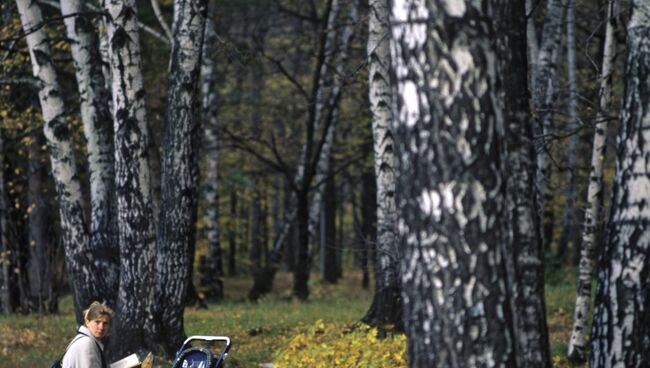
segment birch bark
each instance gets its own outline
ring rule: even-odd
[[[650,83],[646,77],[650,71],[650,2],[636,0],[631,2],[631,12],[627,30],[626,83],[620,117],[621,122],[617,143],[617,158],[611,210],[602,249],[599,259],[596,298],[592,334],[590,367],[645,367],[650,359],[650,315],[647,310],[650,300],[650,264],[647,259],[650,248],[650,233],[647,228],[650,221],[650,131]]]
[[[390,323],[398,329],[403,329],[399,281],[399,253],[397,241],[397,214],[395,200],[395,175],[394,140],[391,125],[393,117],[391,109],[393,105],[390,81],[390,55],[388,13],[388,2],[380,0],[369,0],[369,33],[367,47],[367,56],[369,64],[369,73],[368,77],[370,109],[372,120],[374,155],[374,168],[377,186],[377,235],[375,269],[375,290],[372,304],[363,321],[373,326],[380,327]]]
[[[37,3],[26,0],[16,0],[22,24],[24,30],[31,31],[26,37],[33,69],[33,74],[41,84],[39,96],[44,122],[44,133],[48,144],[52,174],[54,179],[58,198],[60,219],[67,268],[72,290],[77,322],[82,323],[82,310],[89,304],[94,293],[92,289],[95,284],[95,274],[91,267],[95,255],[88,249],[88,236],[83,211],[83,203],[81,190],[71,138],[71,134],[65,116],[65,111],[56,72],[54,68],[45,29],[41,28],[43,21],[41,11]]]
[[[200,103],[198,96],[198,89],[201,55],[207,7],[207,0],[175,0],[174,5],[173,39],[170,63],[169,83],[163,141],[163,152],[161,176],[161,218],[156,253],[156,305],[160,307],[156,314],[160,318],[162,329],[157,337],[168,356],[172,355],[185,338],[183,314],[191,273],[197,211],[198,183],[198,114]]]
[[[599,109],[596,116],[587,199],[580,249],[579,274],[577,285],[572,331],[568,345],[568,356],[571,361],[578,362],[584,362],[587,358],[588,327],[591,305],[591,293],[593,274],[595,246],[598,229],[598,221],[602,208],[601,197],[602,199],[604,161],[606,150],[606,135],[608,123],[609,107],[609,102],[611,98],[612,70],[615,54],[615,45],[614,34],[616,27],[616,0],[609,0],[608,6],[603,57],[600,80],[599,103]]]
[[[504,123],[493,44],[496,35],[490,22],[495,17],[495,9],[469,1],[411,1],[392,1],[391,14],[391,50],[395,103],[393,128],[395,133],[396,161],[396,201],[398,209],[398,231],[404,253],[401,263],[402,297],[410,367],[427,367],[516,366],[510,301],[506,284],[507,270],[504,258],[513,256],[502,252],[501,244],[506,240],[504,225],[503,165],[500,148],[504,134]],[[449,32],[449,24],[454,24],[454,32]]]
[[[116,306],[115,335],[120,336],[120,340],[111,340],[109,348],[114,358],[119,358],[138,351],[148,350],[147,345],[150,338],[145,327],[151,324],[152,308],[154,292],[154,255],[155,239],[147,149],[149,142],[146,117],[137,15],[137,8],[134,0],[103,0],[103,7],[107,14],[106,20],[112,81],[113,128],[115,156],[115,188],[117,204],[117,217],[120,251],[120,279]]]
[[[119,250],[115,217],[116,207],[114,192],[114,172],[112,121],[108,102],[109,96],[102,68],[102,60],[98,45],[98,38],[90,19],[83,15],[83,6],[79,0],[62,0],[60,4],[68,39],[70,43],[80,98],[80,108],[87,145],[90,180],[91,215],[90,222],[90,249],[96,255],[94,267],[101,276],[97,281],[95,299],[107,301],[110,306],[114,306],[119,280]],[[72,17],[76,13],[81,15]]]

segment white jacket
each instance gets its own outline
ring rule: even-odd
[[[78,330],[79,334],[77,334],[68,347],[66,352],[61,362],[62,368],[103,368],[102,362],[103,344],[98,340],[93,337],[87,327],[81,326]],[[86,335],[85,337],[82,333]]]

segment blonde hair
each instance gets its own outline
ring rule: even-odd
[[[102,316],[108,317],[109,324],[113,314],[113,310],[105,304],[95,301],[83,312],[84,320],[86,324],[93,320],[94,320]]]

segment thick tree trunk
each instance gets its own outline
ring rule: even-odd
[[[513,256],[502,251],[501,244],[507,239],[504,233],[504,164],[501,153],[504,121],[496,68],[493,41],[496,36],[490,23],[495,15],[490,7],[478,7],[475,2],[463,1],[448,2],[434,1],[416,3],[398,1],[393,4],[391,15],[392,40],[391,53],[396,96],[394,126],[396,153],[396,202],[398,206],[398,228],[403,251],[401,279],[409,367],[465,367],[474,366],[515,367],[514,337],[505,258]],[[449,32],[448,24],[454,24],[454,32]]]
[[[399,329],[403,328],[399,281],[399,251],[397,241],[395,190],[393,135],[390,125],[393,118],[391,109],[392,101],[389,70],[390,66],[390,51],[388,35],[389,31],[387,2],[372,0],[369,3],[369,36],[366,50],[369,63],[369,96],[373,135],[374,153],[374,164],[377,192],[377,221],[375,273],[375,289],[372,303],[362,321],[370,325],[381,328],[386,325],[393,325]]]
[[[601,74],[599,110],[596,116],[587,199],[580,254],[578,285],[576,291],[576,299],[574,311],[572,332],[568,345],[568,358],[574,362],[583,362],[587,360],[588,326],[588,320],[590,313],[594,256],[599,227],[598,222],[602,207],[602,202],[604,160],[606,152],[606,135],[609,117],[609,102],[611,98],[612,70],[615,54],[615,43],[614,34],[616,26],[616,0],[609,0]]]
[[[221,279],[223,275],[223,253],[221,249],[219,219],[220,212],[219,207],[219,199],[218,166],[220,151],[218,136],[218,122],[217,118],[219,102],[217,92],[216,57],[216,45],[218,41],[214,21],[216,13],[216,1],[209,1],[205,28],[201,64],[201,83],[203,138],[203,154],[205,161],[203,200],[203,212],[204,232],[208,245],[205,268],[201,286],[205,289],[206,296],[214,300],[220,300],[223,295],[223,283]]]
[[[568,80],[568,111],[569,119],[567,133],[571,135],[567,151],[565,204],[561,236],[558,245],[557,259],[564,260],[567,254],[568,244],[574,237],[575,227],[574,223],[575,191],[576,172],[577,168],[578,144],[580,139],[579,132],[579,118],[577,108],[577,86],[575,44],[575,0],[567,0],[567,58]]]
[[[309,235],[308,227],[309,217],[308,191],[304,190],[297,193],[297,220],[298,224],[299,240],[296,263],[294,272],[293,287],[293,295],[300,300],[306,300],[309,295],[308,283],[310,274]]]
[[[497,35],[495,47],[497,51],[499,74],[505,87],[501,92],[504,103],[505,133],[505,161],[508,171],[505,184],[506,188],[506,220],[508,235],[508,241],[504,243],[504,254],[512,254],[512,262],[508,261],[510,257],[506,258],[509,269],[508,285],[512,298],[517,364],[522,367],[551,367],[551,361],[546,320],[544,297],[544,254],[539,237],[534,199],[535,155],[533,141],[533,120],[530,113],[526,61],[526,35],[525,10],[523,2],[506,0],[495,4],[498,10],[495,25]]]
[[[83,211],[83,201],[69,128],[65,116],[64,104],[60,94],[60,87],[52,61],[45,29],[41,28],[43,20],[37,3],[26,0],[16,0],[23,28],[30,33],[26,36],[33,67],[33,74],[41,83],[39,96],[44,122],[44,133],[48,143],[52,172],[58,197],[60,220],[67,268],[72,290],[77,322],[82,323],[82,310],[88,305],[95,294],[92,290],[97,283],[97,275],[91,267],[95,255],[88,250],[88,236]]]
[[[198,81],[207,6],[207,0],[176,0],[174,4],[173,41],[171,55],[170,74],[163,141],[163,152],[161,180],[161,214],[156,252],[156,317],[160,318],[161,326],[160,334],[156,338],[168,356],[172,356],[185,338],[183,313],[188,285],[192,282],[191,273],[193,262],[198,190],[198,113],[200,102],[198,96]]]
[[[598,277],[592,335],[590,367],[646,367],[650,359],[650,315],[647,310],[650,300],[650,264],[647,259],[650,248],[650,234],[648,230],[650,194],[650,140],[648,136],[650,129],[650,83],[646,77],[650,72],[650,2],[636,0],[631,3],[631,13],[627,30],[627,48],[626,83],[620,118],[621,122],[617,145],[617,162],[610,216],[599,260]]]
[[[89,18],[83,15],[82,3],[78,0],[62,0],[61,5],[61,12],[65,19],[66,33],[70,43],[79,91],[81,105],[80,109],[86,138],[89,164],[91,217],[90,218],[90,249],[95,254],[94,267],[101,276],[95,288],[96,292],[94,299],[106,301],[110,306],[115,307],[119,278],[119,250],[115,217],[116,207],[114,184],[114,157],[111,113],[107,103],[109,96],[102,70],[102,60],[94,27]],[[68,16],[75,13],[80,15],[73,17]]]
[[[155,239],[149,165],[148,161],[149,133],[147,126],[136,6],[134,0],[104,0],[103,5],[107,13],[106,22],[110,48],[109,52],[111,63],[113,116],[115,158],[115,187],[117,203],[117,217],[120,251],[120,278],[113,335],[121,337],[110,341],[110,357],[119,358],[135,352],[147,350],[148,340],[153,338],[146,329],[151,325],[151,320],[154,291],[154,257]]]

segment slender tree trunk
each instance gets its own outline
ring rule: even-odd
[[[338,281],[337,270],[337,253],[336,230],[336,217],[337,197],[333,173],[330,167],[330,172],[326,181],[323,205],[323,241],[321,245],[323,249],[322,253],[323,263],[323,278],[326,282],[335,283]]]
[[[82,323],[82,311],[90,302],[94,294],[93,287],[97,285],[96,274],[91,267],[94,255],[88,251],[88,238],[83,211],[83,202],[71,138],[71,134],[65,116],[65,111],[56,72],[53,65],[45,28],[41,28],[43,21],[41,12],[37,3],[26,0],[16,0],[23,28],[30,32],[26,37],[32,63],[34,76],[41,82],[39,96],[44,122],[44,132],[49,148],[52,171],[58,198],[60,219],[67,268],[72,290],[77,322]]]
[[[10,272],[10,250],[8,242],[8,209],[7,195],[5,187],[5,170],[4,172],[5,162],[4,133],[0,129],[0,313],[7,314],[11,313],[12,300],[11,295]]]
[[[185,338],[183,313],[188,285],[192,282],[191,273],[193,262],[198,191],[198,158],[196,150],[198,146],[198,113],[200,102],[198,95],[198,89],[201,55],[207,7],[207,0],[176,0],[174,4],[173,41],[171,55],[170,74],[163,142],[163,153],[161,179],[161,214],[156,256],[156,297],[157,315],[160,319],[161,329],[157,339],[168,356],[172,356]]]
[[[48,200],[50,196],[46,191],[45,183],[47,175],[41,153],[41,147],[44,143],[44,138],[38,133],[29,147],[28,192],[27,191],[29,235],[28,242],[28,259],[29,298],[30,310],[40,313],[49,312],[47,307],[53,294],[53,274],[54,253],[53,230],[50,225],[53,221],[49,218],[50,210]]]
[[[525,10],[523,2],[506,0],[497,2],[494,6],[498,9],[495,25],[497,35],[495,47],[497,51],[499,76],[506,87],[500,92],[504,102],[505,134],[505,161],[508,172],[506,179],[506,219],[508,239],[504,244],[504,254],[512,254],[513,258],[505,257],[509,270],[508,287],[511,292],[515,340],[518,367],[551,367],[551,358],[549,346],[544,297],[544,254],[539,237],[534,197],[535,155],[533,141],[533,121],[529,105],[528,82],[528,71],[526,65],[526,35]]]
[[[216,57],[216,45],[218,41],[214,21],[216,13],[216,1],[209,1],[206,22],[201,63],[201,80],[203,137],[203,154],[205,158],[205,165],[203,199],[203,213],[204,231],[208,244],[208,248],[203,286],[207,290],[205,295],[215,300],[220,300],[223,295],[223,284],[221,278],[223,274],[223,259],[220,241],[219,214],[219,199],[218,166],[220,151],[218,136],[218,121],[217,117],[219,104],[217,92]]]
[[[377,205],[376,200],[377,196],[376,191],[376,178],[373,172],[366,172],[362,174],[361,183],[361,199],[359,204],[361,213],[360,240],[360,246],[362,247],[361,256],[361,265],[363,274],[362,281],[362,289],[368,289],[370,285],[370,261],[375,249],[376,223]]]
[[[111,306],[115,306],[119,279],[119,250],[115,217],[116,205],[114,190],[114,157],[111,113],[107,103],[109,96],[102,70],[102,60],[98,46],[98,39],[93,25],[87,16],[81,15],[71,17],[70,14],[83,14],[84,10],[80,0],[62,0],[61,5],[61,12],[65,19],[66,33],[70,42],[80,97],[81,113],[87,145],[89,163],[91,216],[90,221],[90,250],[95,254],[94,267],[101,276],[97,281],[95,299],[106,301]]]
[[[149,138],[146,116],[136,5],[134,0],[103,0],[103,8],[108,13],[106,20],[112,80],[112,94],[115,158],[115,186],[117,205],[117,217],[120,251],[120,278],[113,335],[121,337],[110,341],[110,357],[119,358],[135,352],[147,350],[147,345],[151,337],[145,329],[150,327],[154,292],[154,258],[155,238],[148,156]]]
[[[254,189],[251,207],[251,218],[250,239],[251,239],[249,251],[249,258],[252,269],[259,269],[262,267],[261,260],[261,246],[260,242],[261,238],[261,205],[260,194],[258,190]]]
[[[568,113],[569,117],[568,128],[568,134],[571,135],[567,152],[567,170],[564,213],[562,227],[562,231],[558,246],[558,259],[565,259],[569,241],[574,238],[572,235],[575,231],[574,220],[575,192],[576,170],[578,145],[580,138],[578,130],[579,126],[579,118],[577,110],[577,89],[575,43],[575,0],[568,0],[567,13],[567,58],[568,80]]]
[[[339,118],[340,102],[344,81],[346,63],[348,59],[350,46],[354,33],[353,26],[357,23],[358,15],[358,1],[354,0],[350,5],[348,16],[340,36],[340,41],[338,45],[339,59],[334,74],[334,80],[332,90],[329,97],[327,109],[329,122],[324,143],[319,157],[314,180],[316,187],[312,196],[312,200],[310,206],[310,216],[309,231],[311,239],[315,239],[325,187],[325,182],[330,169],[331,153],[333,149],[335,137],[335,131]]]
[[[534,81],[533,98],[537,119],[535,127],[537,160],[536,187],[536,198],[540,221],[540,234],[543,247],[547,250],[551,240],[548,233],[548,224],[554,222],[548,215],[553,213],[546,205],[548,196],[552,194],[547,192],[551,177],[551,162],[550,157],[554,96],[554,86],[562,34],[562,23],[566,0],[548,0],[547,5],[547,11],[543,34],[543,39],[539,49],[536,65],[532,72],[532,77]]]
[[[229,242],[228,263],[228,272],[230,276],[235,276],[237,273],[236,257],[237,249],[237,241],[236,237],[237,233],[233,225],[236,220],[237,216],[237,192],[233,189],[230,195],[230,210],[231,226],[229,230],[228,237]]]
[[[647,366],[650,359],[650,315],[647,310],[650,300],[650,264],[647,259],[650,248],[650,234],[648,230],[650,194],[650,142],[648,135],[650,128],[650,85],[646,77],[650,71],[650,2],[636,0],[631,3],[631,13],[627,29],[627,40],[626,83],[620,118],[621,122],[617,145],[617,160],[610,216],[599,260],[596,297],[592,334],[590,366],[595,368],[606,367],[619,367],[638,368]]]
[[[391,325],[403,329],[399,281],[399,252],[397,240],[395,189],[393,134],[390,125],[393,118],[391,109],[392,101],[389,70],[390,64],[388,10],[386,1],[369,0],[369,34],[367,48],[367,55],[369,62],[369,96],[372,121],[374,152],[374,168],[376,177],[377,197],[377,235],[375,269],[375,289],[372,303],[362,321],[376,327]]]
[[[539,45],[536,26],[535,25],[534,15],[536,8],[539,3],[532,0],[525,0],[526,23],[527,50],[529,69],[533,73],[529,73],[529,81],[530,89],[534,91],[536,87],[534,75],[534,71],[537,70],[537,62],[539,54]]]
[[[598,221],[602,206],[602,201],[604,160],[606,152],[606,135],[609,116],[609,103],[611,96],[612,73],[615,54],[615,43],[614,34],[616,27],[616,0],[608,0],[608,6],[599,96],[599,109],[596,116],[587,199],[582,236],[578,283],[576,291],[576,298],[571,336],[568,345],[568,358],[574,362],[584,362],[587,358],[588,330],[588,320],[590,314],[594,256],[597,233],[599,229]]]
[[[405,324],[409,367],[468,367],[473,366],[516,367],[514,337],[505,258],[513,256],[502,251],[501,244],[505,241],[504,180],[501,150],[504,121],[496,65],[489,60],[496,60],[493,44],[496,35],[489,23],[496,15],[490,7],[479,7],[475,2],[463,1],[448,2],[434,1],[414,3],[398,1],[391,8],[391,52],[396,101],[394,122],[396,169],[396,202],[398,206],[398,228],[404,254],[401,261]],[[448,24],[455,24],[454,32],[449,32]]]

